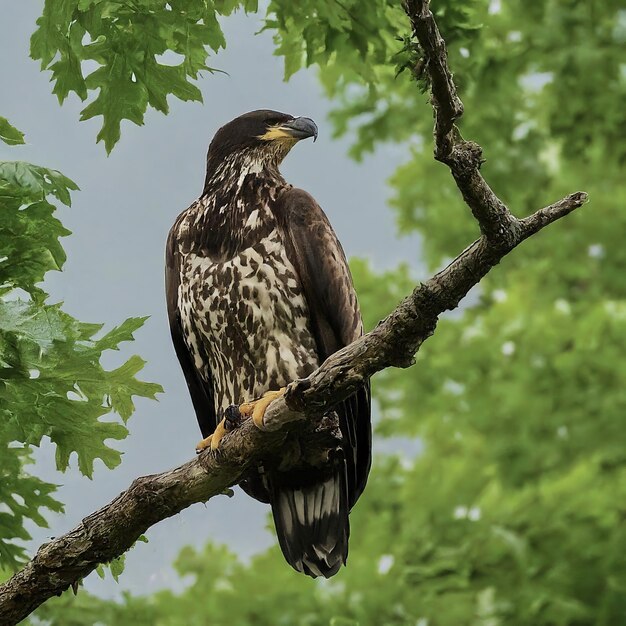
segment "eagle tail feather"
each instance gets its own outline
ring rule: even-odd
[[[280,546],[287,562],[296,570],[314,578],[320,576],[331,578],[347,560],[349,531],[347,482],[344,463],[343,471],[337,469],[322,482],[310,484],[296,484],[280,473],[275,473],[271,480],[271,494],[272,510]]]

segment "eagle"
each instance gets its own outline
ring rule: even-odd
[[[331,355],[363,334],[362,320],[346,256],[325,214],[310,194],[287,183],[279,171],[280,164],[298,140],[317,136],[318,129],[313,120],[264,109],[243,114],[220,128],[209,145],[204,188],[199,198],[178,216],[168,236],[166,254],[166,297],[172,340],[185,377],[202,435],[196,450],[215,449],[227,429],[233,405],[259,425],[267,406],[293,381],[307,377]],[[333,407],[324,418],[334,428],[332,441],[318,435],[317,427],[288,436],[278,461],[258,464],[245,477],[240,486],[255,499],[271,504],[278,540],[286,561],[299,573],[329,578],[338,572],[348,555],[349,513],[364,489],[371,463],[370,385],[367,381],[351,396]]]

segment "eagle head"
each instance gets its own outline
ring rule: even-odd
[[[218,130],[210,144],[207,157],[207,182],[227,163],[231,166],[257,162],[260,166],[276,168],[295,144],[300,140],[310,137],[317,138],[318,130],[314,121],[306,117],[295,117],[291,115],[271,110],[257,110],[242,115],[229,122]]]

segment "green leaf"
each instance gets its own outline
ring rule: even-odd
[[[70,26],[70,34],[68,39],[63,41],[60,50],[60,59],[48,67],[57,78],[52,92],[57,95],[59,103],[63,103],[67,96],[72,92],[76,93],[83,102],[87,97],[87,89],[81,66],[82,40],[86,31],[79,22],[73,22]]]
[[[119,582],[119,576],[123,573],[125,565],[125,554],[122,555],[105,564],[98,564],[95,571],[100,579],[105,579],[106,575],[107,568],[115,582]]]
[[[19,335],[20,339],[25,342],[35,344],[38,351],[42,352],[52,348],[55,341],[64,341],[67,335],[67,317],[60,310],[58,306],[38,307],[29,302],[21,300],[5,301],[0,300],[0,329],[5,337],[11,334]]]
[[[137,75],[144,85],[147,91],[149,104],[163,113],[168,113],[169,109],[165,95],[170,93],[184,101],[202,101],[202,95],[199,89],[186,80],[183,66],[169,66],[152,63],[136,69]]]
[[[110,400],[110,405],[122,418],[125,422],[131,416],[135,408],[132,398],[134,396],[156,399],[156,394],[164,392],[162,388],[159,384],[144,382],[136,379],[135,376],[143,367],[146,362],[138,356],[134,355],[124,364],[120,367],[108,373],[107,379],[110,386],[108,395]]]
[[[117,558],[112,560],[109,564],[110,571],[113,578],[116,582],[119,582],[119,576],[123,573],[125,565],[125,555],[121,555],[121,556]]]
[[[75,183],[58,171],[24,162],[18,161],[0,161],[0,198],[18,198],[32,201],[42,200],[50,194],[68,206],[71,205],[70,191],[74,191],[79,189]]]
[[[134,340],[133,333],[143,326],[148,317],[127,318],[122,324],[114,328],[96,341],[96,348],[99,350],[111,349],[118,350],[121,342]]]
[[[143,125],[144,114],[148,101],[148,94],[146,88],[134,80],[132,68],[125,57],[116,53],[109,67],[103,67],[90,74],[86,79],[86,84],[89,89],[99,89],[99,96],[81,112],[80,120],[86,120],[98,116],[103,116],[103,125],[97,136],[97,142],[103,141],[108,154],[121,136],[120,126],[122,120],[127,119],[138,125]]]
[[[17,145],[24,144],[24,134],[11,125],[6,118],[0,116],[0,140],[9,145]]]

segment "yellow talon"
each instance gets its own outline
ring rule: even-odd
[[[259,399],[249,402],[244,403],[239,406],[239,411],[242,417],[252,417],[253,422],[257,428],[263,429],[264,425],[263,421],[265,412],[270,404],[285,393],[286,386],[277,391],[268,391]],[[225,427],[225,418],[218,423],[214,432],[196,445],[196,453],[200,453],[204,450],[210,447],[211,450],[216,450],[227,431]]]
[[[226,433],[227,432],[224,425],[225,420],[223,418],[218,424],[214,432],[210,435],[204,439],[199,442],[196,446],[196,452],[198,454],[207,448],[211,447],[211,450],[216,450],[219,446],[221,440]]]
[[[196,454],[200,453],[207,448],[210,447],[212,436],[213,435],[211,435],[206,438],[202,440],[197,444],[195,448]]]
[[[264,415],[268,407],[272,402],[285,393],[287,387],[284,387],[277,391],[268,391],[260,399],[245,403],[240,405],[239,409],[242,416],[251,416],[254,424],[260,429],[263,429],[264,424],[263,423]]]

